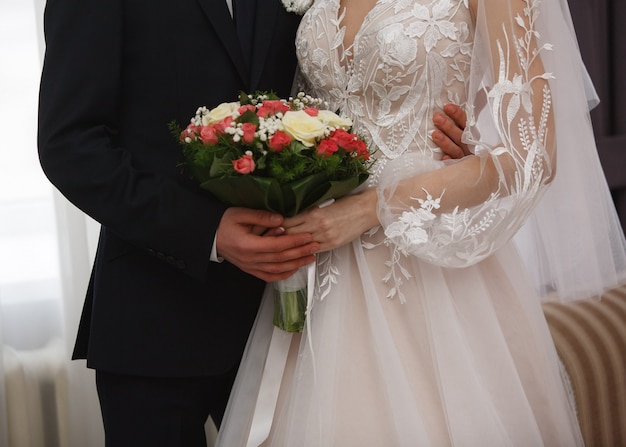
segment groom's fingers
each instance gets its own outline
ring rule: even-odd
[[[236,265],[241,269],[267,282],[272,282],[288,278],[300,268],[315,261],[315,256],[313,253],[319,251],[319,243],[310,243],[279,251],[265,251],[272,245],[265,245],[257,251],[251,250],[247,253],[240,251],[237,257],[228,260]],[[274,237],[262,237],[264,243],[271,242],[272,239],[282,243],[294,237],[290,235]]]
[[[444,113],[453,120],[457,127],[461,129],[465,129],[467,122],[467,116],[464,110],[460,107],[454,104],[450,103],[444,106]]]
[[[229,208],[222,217],[216,236],[217,254],[244,271],[269,282],[287,278],[300,267],[315,261],[314,253],[319,251],[319,243],[313,242],[311,234],[307,233],[292,235],[275,235],[278,231],[274,225],[282,223],[282,217],[265,211],[252,210],[241,208]],[[271,227],[271,235],[261,236],[259,229]]]
[[[433,117],[433,122],[436,127],[432,134],[432,139],[441,149],[444,154],[444,159],[459,158],[471,154],[466,144],[462,143],[462,136],[466,123],[466,114],[461,108],[453,104],[447,104],[444,108],[444,113],[436,113]]]

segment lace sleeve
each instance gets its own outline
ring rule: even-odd
[[[418,256],[430,262],[450,267],[462,267],[480,261],[510,239],[525,221],[555,174],[556,141],[551,83],[558,82],[545,67],[544,59],[549,58],[554,49],[541,33],[541,13],[539,1],[478,0],[474,15],[475,21],[467,106],[468,120],[465,136],[475,155],[442,167],[442,162],[425,163],[423,154],[411,153],[390,161],[379,180],[379,216],[387,237],[401,253]],[[420,166],[423,172],[418,172],[415,166]]]

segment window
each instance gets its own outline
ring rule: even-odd
[[[41,170],[37,155],[36,137],[37,125],[37,100],[41,61],[37,18],[35,2],[19,0],[3,0],[0,5],[0,105],[0,220],[0,325],[3,341],[17,349],[39,348],[52,336],[61,334],[61,281],[52,187]]]

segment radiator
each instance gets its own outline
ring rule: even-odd
[[[68,445],[67,438],[67,392],[68,386],[66,366],[66,351],[62,339],[54,339],[41,349],[24,351],[18,351],[9,346],[4,346],[2,351],[4,367],[9,447],[56,447]]]

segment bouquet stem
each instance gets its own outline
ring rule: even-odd
[[[278,281],[274,283],[274,313],[273,324],[277,327],[288,332],[302,332],[306,318],[307,298],[307,266],[301,268],[291,277],[285,280]]]

